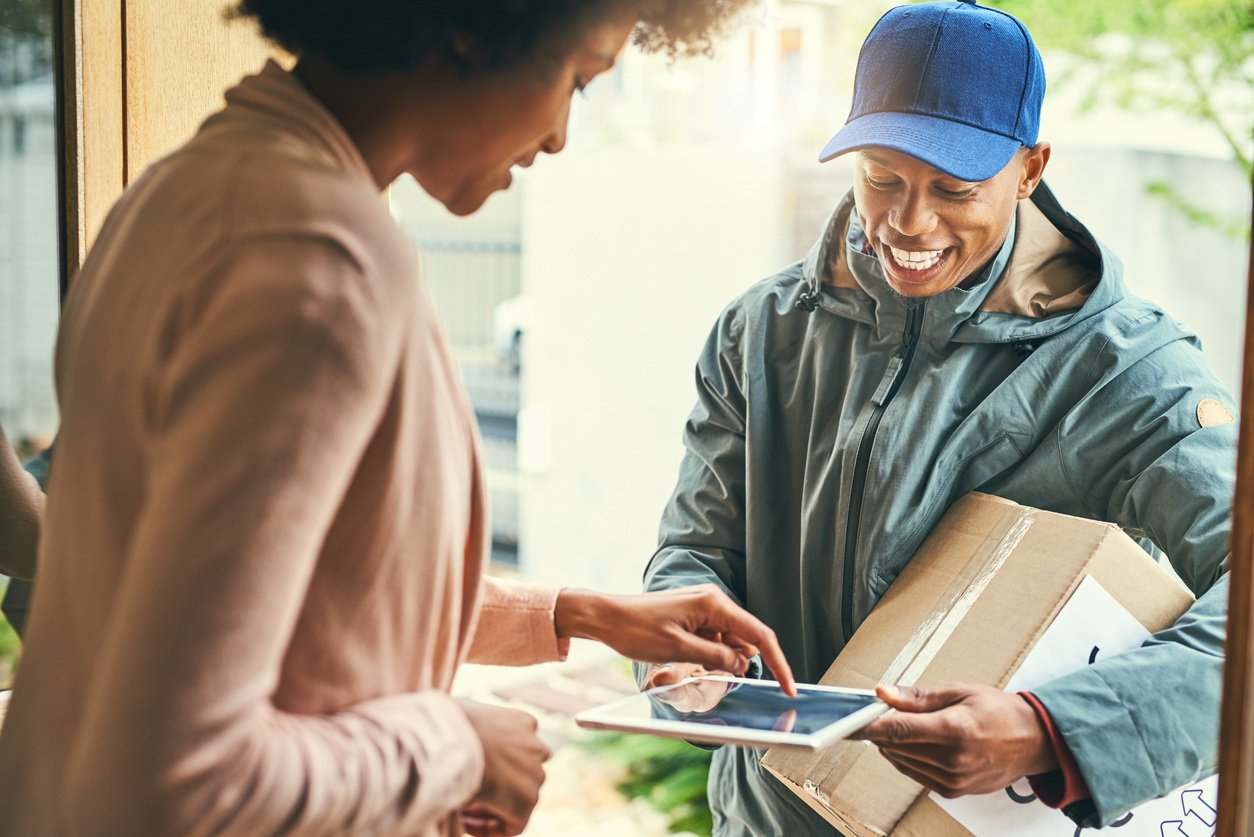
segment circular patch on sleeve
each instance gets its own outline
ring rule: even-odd
[[[1199,403],[1196,410],[1197,418],[1201,427],[1206,427],[1234,422],[1234,416],[1223,403],[1216,399],[1206,398]]]

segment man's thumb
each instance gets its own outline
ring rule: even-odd
[[[932,688],[924,688],[912,686],[882,684],[876,687],[877,694],[883,701],[899,711],[912,712],[929,712],[939,710],[956,702],[960,696],[955,694],[952,688],[944,686]]]

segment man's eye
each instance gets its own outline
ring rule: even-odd
[[[958,189],[950,189],[937,186],[937,190],[943,195],[950,198],[962,198],[967,197],[974,193],[976,187],[969,187]]]
[[[879,179],[867,174],[864,177],[867,183],[872,187],[878,189],[884,189],[889,188],[894,185],[896,181],[889,179]]]

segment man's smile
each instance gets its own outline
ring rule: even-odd
[[[952,248],[946,248],[931,250],[909,250],[893,247],[881,241],[879,249],[880,260],[885,269],[901,281],[913,283],[922,283],[930,281],[940,274],[948,263]]]

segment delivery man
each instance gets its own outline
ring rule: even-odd
[[[1084,826],[1106,825],[1140,803],[1215,771],[1227,589],[1226,568],[1237,433],[1231,399],[1206,363],[1195,336],[1157,306],[1127,293],[1118,259],[1063,207],[1041,180],[1051,153],[1037,133],[1045,82],[1041,59],[1026,28],[1012,16],[968,2],[937,2],[895,7],[876,24],[860,51],[851,116],[820,156],[857,155],[855,181],[807,259],[747,289],[719,318],[697,363],[698,400],[685,429],[686,454],[645,581],[651,591],[712,582],[774,628],[800,682],[819,679],[953,500],[976,489],[1031,506],[1114,523],[1161,549],[1199,600],[1176,624],[1133,651],[1104,660],[1022,696],[967,683],[931,690],[881,690],[898,710],[864,731],[900,771],[946,796],[993,791],[1027,775],[1041,798]],[[755,749],[723,748],[715,756],[708,790],[719,836],[828,834],[832,828],[760,767]],[[642,684],[671,683],[692,669],[673,664],[640,670]]]

